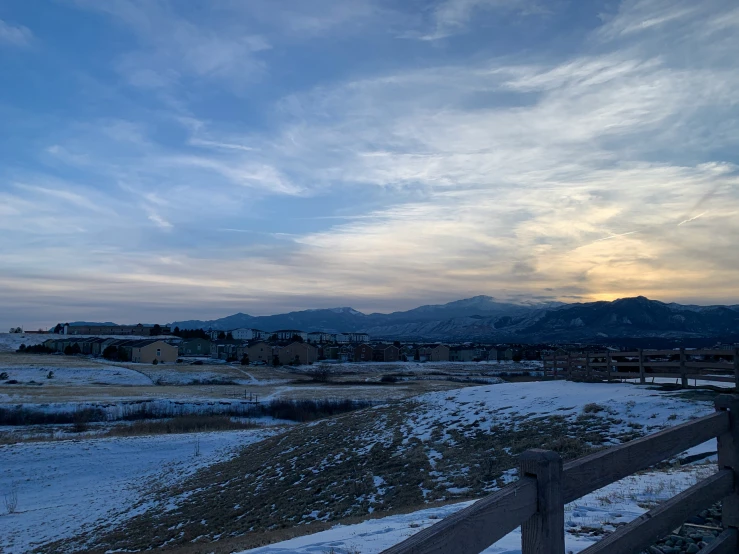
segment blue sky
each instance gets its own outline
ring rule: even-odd
[[[41,2],[0,0],[0,309],[0,325],[42,326],[68,320],[160,321],[344,305],[367,311],[388,311],[482,294],[508,299],[593,300],[640,294],[668,301],[739,303],[738,93],[739,5],[730,1],[637,0],[590,2],[572,0],[256,1],[60,0]]]

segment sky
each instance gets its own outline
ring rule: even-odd
[[[393,311],[483,294],[510,301],[588,301],[642,295],[661,300],[703,304],[739,302],[739,61],[739,5],[732,0],[406,0],[178,0],[0,0],[0,329],[21,324],[28,329],[77,320],[129,323],[218,318],[238,311],[258,315],[310,308],[350,306],[363,311]]]

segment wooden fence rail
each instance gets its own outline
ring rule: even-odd
[[[675,379],[683,387],[690,387],[690,381],[725,382],[739,384],[739,346],[729,350],[690,350],[686,349],[672,350],[643,350],[624,352],[586,352],[547,356],[543,357],[543,365],[544,375],[573,380],[598,381],[609,381],[619,379],[638,379],[641,384],[645,384],[648,379],[661,378]]]
[[[721,395],[717,398],[715,413],[621,445],[602,450],[563,465],[560,456],[555,452],[535,449],[523,453],[519,459],[519,480],[386,550],[382,554],[477,554],[521,525],[522,554],[564,554],[564,510],[565,504],[718,436],[718,472],[648,512],[584,550],[583,554],[607,553],[620,554],[639,553],[683,523],[687,519],[719,501],[723,502],[722,519],[725,531],[698,554],[737,553],[739,547],[739,395]]]

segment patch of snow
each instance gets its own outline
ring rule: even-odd
[[[229,458],[242,447],[263,439],[272,434],[268,429],[228,432],[117,438],[18,444],[0,446],[0,497],[15,487],[18,499],[17,513],[10,514],[0,513],[0,552],[26,552],[43,542],[75,536],[101,522],[119,522],[143,510],[147,505],[141,498],[154,487],[172,484],[199,469]],[[197,442],[200,455],[195,454]]]

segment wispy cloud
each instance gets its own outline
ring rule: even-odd
[[[688,219],[686,219],[677,224],[679,225],[677,226],[681,226],[690,222],[694,221],[707,214],[709,212],[703,212],[699,214]]]
[[[174,227],[172,224],[157,213],[151,210],[147,218],[151,221],[158,227],[165,230],[170,230]]]
[[[0,19],[0,44],[4,43],[14,46],[20,46],[22,47],[30,45],[34,36],[30,29],[22,25],[12,24],[4,20]]]
[[[441,0],[431,11],[431,23],[429,32],[415,34],[411,33],[407,36],[414,36],[422,40],[431,41],[442,39],[463,32],[475,15],[486,10],[493,10],[505,12],[514,12],[524,15],[542,14],[548,11],[543,3],[533,0]]]
[[[252,4],[224,2],[197,21],[177,4],[146,2],[82,3],[89,9],[105,12],[133,37],[129,51],[119,51],[110,62],[140,89],[121,95],[109,92],[119,113],[62,122],[35,144],[34,158],[2,165],[0,186],[0,230],[26,230],[14,241],[2,241],[0,299],[41,294],[49,306],[62,306],[76,286],[85,288],[84,300],[124,310],[143,302],[173,315],[186,293],[198,290],[193,310],[280,309],[349,302],[374,307],[482,293],[521,298],[545,291],[548,297],[588,299],[642,294],[671,299],[738,299],[736,243],[739,239],[739,174],[733,154],[739,145],[736,93],[739,77],[733,57],[739,49],[735,9],[720,2],[624,1],[575,49],[532,52],[528,45],[504,56],[469,44],[457,51],[451,41],[389,40],[402,21],[406,36],[438,38],[485,31],[476,21],[487,15],[527,19],[535,6],[524,2],[449,1],[432,3],[420,18],[404,19],[385,5],[360,0],[342,5],[327,2],[325,14],[304,5],[282,5],[261,16]],[[402,43],[391,64],[352,58],[351,69],[340,71],[330,62],[299,74],[292,63],[271,72],[266,61],[316,54],[299,40],[336,41],[345,56],[348,29],[393,51]],[[362,28],[388,12],[395,17],[386,27]],[[240,88],[257,78],[261,87]]]

